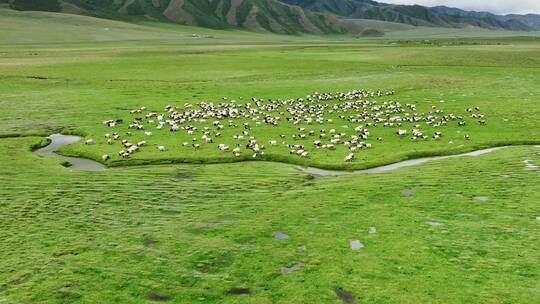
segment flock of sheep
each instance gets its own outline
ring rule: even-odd
[[[106,120],[102,123],[111,128],[112,132],[104,134],[107,144],[118,144],[122,147],[118,155],[126,159],[149,144],[146,140],[133,141],[129,139],[137,132],[151,140],[155,132],[169,132],[173,137],[177,132],[184,133],[189,140],[182,142],[183,147],[198,149],[203,145],[212,145],[224,153],[231,153],[235,157],[239,157],[244,153],[248,153],[254,158],[264,155],[266,148],[276,146],[286,146],[290,154],[305,158],[310,156],[310,152],[318,149],[335,150],[340,145],[345,146],[348,152],[344,156],[344,161],[353,161],[360,150],[372,148],[370,129],[381,127],[394,129],[397,137],[409,137],[412,141],[427,140],[440,140],[443,135],[440,130],[429,134],[422,128],[439,129],[454,121],[459,126],[466,125],[465,117],[448,113],[434,105],[427,112],[418,112],[415,104],[404,104],[394,101],[377,102],[371,99],[378,97],[395,95],[393,91],[388,92],[360,90],[354,90],[349,92],[329,93],[314,93],[303,98],[278,100],[253,98],[248,102],[239,102],[225,98],[220,103],[202,102],[194,104],[186,103],[181,107],[168,105],[160,112],[149,110],[145,107],[132,110],[129,123],[119,119]],[[293,134],[281,134],[272,139],[262,141],[257,139],[255,130],[263,126],[279,128],[282,124],[287,124],[288,133],[293,130]],[[475,119],[482,125],[486,123],[485,117],[477,107],[467,109],[467,117]],[[351,132],[341,132],[327,125],[342,125]],[[154,143],[157,151],[166,151],[167,147],[160,143]],[[222,134],[226,129],[233,131],[232,138],[225,138]],[[116,129],[127,124],[127,130],[120,131]],[[108,154],[102,156],[103,162],[111,158]],[[233,141],[236,145],[232,147],[225,143]],[[88,139],[85,144],[93,144],[94,140]],[[383,137],[377,137],[375,141],[383,141]],[[469,139],[470,135],[464,134],[465,139]]]

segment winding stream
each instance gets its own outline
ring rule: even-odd
[[[415,159],[407,160],[387,165],[367,169],[350,171],[328,170],[310,167],[297,167],[302,171],[309,174],[321,176],[333,176],[349,174],[377,174],[382,173],[404,167],[413,166],[431,161],[466,156],[477,156],[489,153],[496,150],[500,149],[505,147],[494,147],[460,154],[444,156],[426,157]]]
[[[368,169],[352,171],[327,170],[311,167],[306,167],[296,166],[301,172],[319,176],[333,176],[349,174],[375,174],[382,173],[404,167],[413,166],[421,164],[430,161],[466,156],[477,156],[489,153],[505,147],[497,147],[493,148],[489,148],[466,153],[446,156],[427,157],[403,161],[388,165]],[[53,134],[48,137],[51,141],[49,145],[35,151],[37,154],[51,156],[71,163],[70,169],[86,171],[102,171],[108,168],[104,165],[95,161],[87,159],[74,157],[69,157],[63,156],[55,152],[59,148],[65,145],[74,143],[82,139],[78,136],[57,134]]]
[[[35,151],[37,154],[51,156],[69,162],[70,165],[69,168],[74,170],[93,171],[102,171],[108,168],[104,165],[95,161],[87,159],[74,157],[69,157],[63,156],[55,152],[57,149],[65,145],[71,144],[81,140],[81,137],[77,136],[57,134],[53,134],[46,138],[51,139],[51,143],[48,145]]]

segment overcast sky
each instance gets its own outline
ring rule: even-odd
[[[430,6],[445,5],[451,7],[456,7],[467,10],[486,11],[499,14],[516,13],[522,14],[529,13],[535,13],[540,14],[540,0],[380,0],[379,2],[402,4],[418,4],[426,6]]]

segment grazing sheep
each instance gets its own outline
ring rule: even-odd
[[[478,107],[466,108],[468,115],[460,116],[433,106],[425,112],[418,112],[414,104],[402,104],[396,101],[376,102],[371,97],[390,96],[395,92],[352,90],[347,92],[327,93],[316,92],[302,98],[266,99],[252,98],[245,103],[240,104],[233,100],[225,99],[215,102],[184,103],[182,108],[168,105],[160,112],[147,112],[146,107],[136,108],[128,112],[134,115],[126,127],[130,130],[121,137],[118,132],[106,133],[105,137],[108,144],[114,144],[114,140],[122,140],[122,147],[127,149],[118,155],[126,157],[136,152],[138,148],[147,145],[146,141],[140,141],[135,145],[125,139],[132,135],[135,139],[141,134],[148,136],[152,135],[152,131],[144,131],[144,121],[158,130],[168,127],[171,132],[184,131],[174,136],[184,140],[182,146],[187,147],[190,143],[186,136],[192,139],[191,144],[195,150],[212,143],[223,134],[231,136],[238,145],[231,153],[236,157],[241,156],[240,145],[251,151],[254,158],[264,154],[264,146],[256,141],[262,127],[271,127],[287,124],[296,130],[295,134],[280,134],[280,143],[289,148],[291,154],[307,158],[310,154],[306,149],[304,140],[311,139],[318,154],[322,149],[333,151],[341,145],[352,153],[346,156],[346,161],[354,161],[354,153],[366,149],[372,148],[372,144],[366,143],[371,137],[370,128],[398,128],[396,134],[401,138],[412,132],[411,141],[428,140],[429,136],[422,132],[423,127],[441,128],[448,125],[453,121],[459,126],[465,126],[469,118],[477,120],[482,126],[487,120]],[[335,118],[337,126],[318,128],[318,132],[309,126],[331,124]],[[106,120],[102,122],[107,126],[117,126],[123,120]],[[268,142],[268,149],[273,149],[279,142],[271,138]],[[226,142],[218,145],[219,151],[230,151]],[[441,132],[435,132],[432,137],[437,140],[442,137]],[[376,137],[377,142],[383,142],[383,137]],[[353,134],[339,131],[346,129]],[[464,139],[469,139],[467,134]]]

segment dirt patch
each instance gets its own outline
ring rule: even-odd
[[[363,31],[362,31],[361,35],[367,37],[380,37],[384,36],[384,32],[376,29],[367,29]]]
[[[31,79],[42,80],[46,80],[50,78],[39,76],[28,76],[26,78]]]
[[[152,301],[159,301],[161,302],[168,301],[172,298],[169,296],[160,294],[160,293],[155,292],[151,292],[148,296],[148,299]]]
[[[79,254],[80,253],[75,250],[67,250],[69,251],[57,252],[59,253],[55,253],[52,255],[56,257],[65,256],[75,256]]]
[[[157,243],[157,241],[156,240],[147,238],[147,239],[144,240],[143,243],[145,247],[149,247]]]
[[[250,289],[246,288],[233,288],[228,291],[229,296],[230,295],[248,295],[252,293]]]
[[[188,179],[193,179],[195,176],[195,174],[189,173],[178,173],[173,176],[173,179],[179,180]]]
[[[207,274],[211,274],[220,273],[226,268],[232,265],[234,261],[234,255],[232,252],[219,250],[213,249],[215,250],[209,250],[205,252],[200,253],[191,260],[191,266],[199,272]]]
[[[485,202],[489,201],[489,197],[485,196],[478,196],[474,197],[474,199],[481,202]]]
[[[340,288],[335,288],[334,291],[335,292],[337,297],[345,303],[353,303],[355,302],[355,298],[351,293],[347,292]]]

